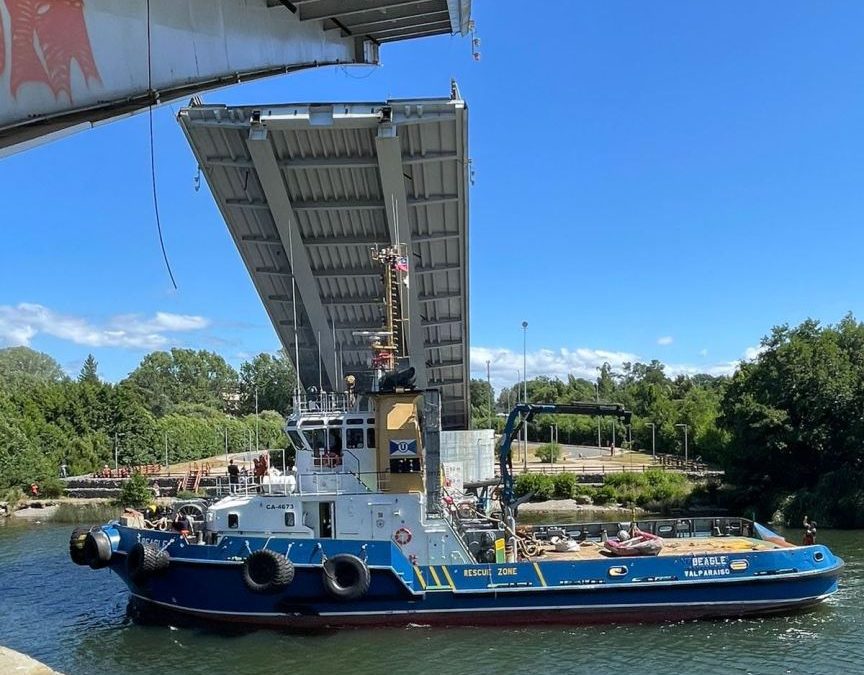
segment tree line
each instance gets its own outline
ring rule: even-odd
[[[238,372],[214,352],[179,349],[149,353],[129,376],[115,385],[100,378],[96,359],[89,355],[76,379],[67,376],[57,362],[49,356],[25,347],[0,349],[0,489],[57,478],[63,464],[71,475],[86,474],[107,465],[132,466],[166,461],[173,463],[217,455],[225,451],[238,452],[257,447],[286,447],[282,418],[290,409],[295,379],[293,366],[284,355],[261,354],[243,364]]]
[[[621,403],[633,412],[631,429],[611,419],[599,420],[600,443],[607,447],[614,430],[617,446],[626,446],[630,437],[634,448],[652,452],[652,424],[656,451],[683,455],[685,424],[689,454],[725,469],[727,483],[719,494],[722,503],[741,514],[768,518],[779,510],[789,523],[799,524],[805,515],[839,527],[864,527],[864,325],[849,315],[834,326],[808,320],[795,327],[777,326],[763,339],[757,357],[741,364],[730,377],[716,377],[704,374],[669,377],[662,362],[626,363],[619,371],[604,363],[596,379],[538,377],[527,382],[527,400],[533,403],[591,401]],[[504,416],[515,403],[524,399],[524,381],[495,394],[484,380],[471,380],[471,421],[476,428],[503,428]],[[557,425],[559,442],[596,446],[598,439],[598,419],[586,417],[539,415],[529,427],[529,440],[549,442],[551,425]]]

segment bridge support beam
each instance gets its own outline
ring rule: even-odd
[[[296,293],[305,309],[314,341],[319,344],[322,357],[319,365],[323,388],[328,391],[336,391],[340,385],[334,362],[331,357],[336,351],[331,327],[319,293],[318,286],[300,232],[296,217],[268,135],[263,128],[252,128],[246,144],[284,249],[293,253],[293,258],[286,261],[296,284]],[[308,368],[301,368],[302,364],[296,364],[302,384],[308,386],[318,380]]]

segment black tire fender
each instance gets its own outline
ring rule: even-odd
[[[138,542],[132,547],[127,555],[126,568],[129,578],[136,584],[142,583],[155,574],[164,570],[169,566],[170,558],[168,553],[155,544]]]
[[[356,600],[365,596],[369,589],[371,581],[371,575],[368,567],[365,562],[356,556],[349,554],[338,554],[325,561],[322,570],[322,580],[327,591],[336,599],[347,601]]]
[[[87,564],[84,553],[84,544],[90,528],[75,528],[70,536],[69,545],[69,552],[72,562],[82,566]]]
[[[107,534],[99,528],[94,528],[87,533],[84,540],[83,547],[83,561],[93,569],[99,569],[108,565],[112,557],[113,552],[110,540]]]
[[[292,561],[286,557],[274,551],[266,549],[262,549],[252,552],[245,560],[243,566],[243,582],[249,590],[258,593],[276,592],[293,582],[295,571]]]

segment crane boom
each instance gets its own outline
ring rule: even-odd
[[[501,495],[502,503],[505,507],[510,506],[515,500],[511,449],[513,441],[517,436],[523,425],[528,423],[536,414],[569,414],[610,417],[616,417],[628,425],[632,415],[631,411],[626,410],[623,405],[589,402],[578,402],[569,404],[536,404],[518,403],[509,414],[502,437],[499,449],[499,458],[502,481],[502,491]]]

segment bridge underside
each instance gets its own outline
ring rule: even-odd
[[[258,292],[287,353],[294,359],[296,341],[300,361],[296,365],[304,387],[323,385],[326,390],[342,390],[344,377],[352,373],[366,389],[372,378],[370,340],[355,333],[384,329],[382,273],[370,256],[371,248],[399,243],[405,245],[409,271],[403,311],[407,323],[406,352],[421,388],[438,388],[442,395],[442,426],[448,429],[467,428],[469,421],[469,363],[467,213],[467,109],[454,88],[450,99],[405,99],[374,103],[293,104],[246,107],[195,105],[182,109],[178,117]]]
[[[0,10],[0,157],[120,116],[129,115],[153,105],[243,81],[327,65],[377,63],[379,46],[391,42],[467,31],[471,0],[200,0],[153,0],[147,3],[110,0],[82,0],[78,2],[7,2],[7,14]]]

